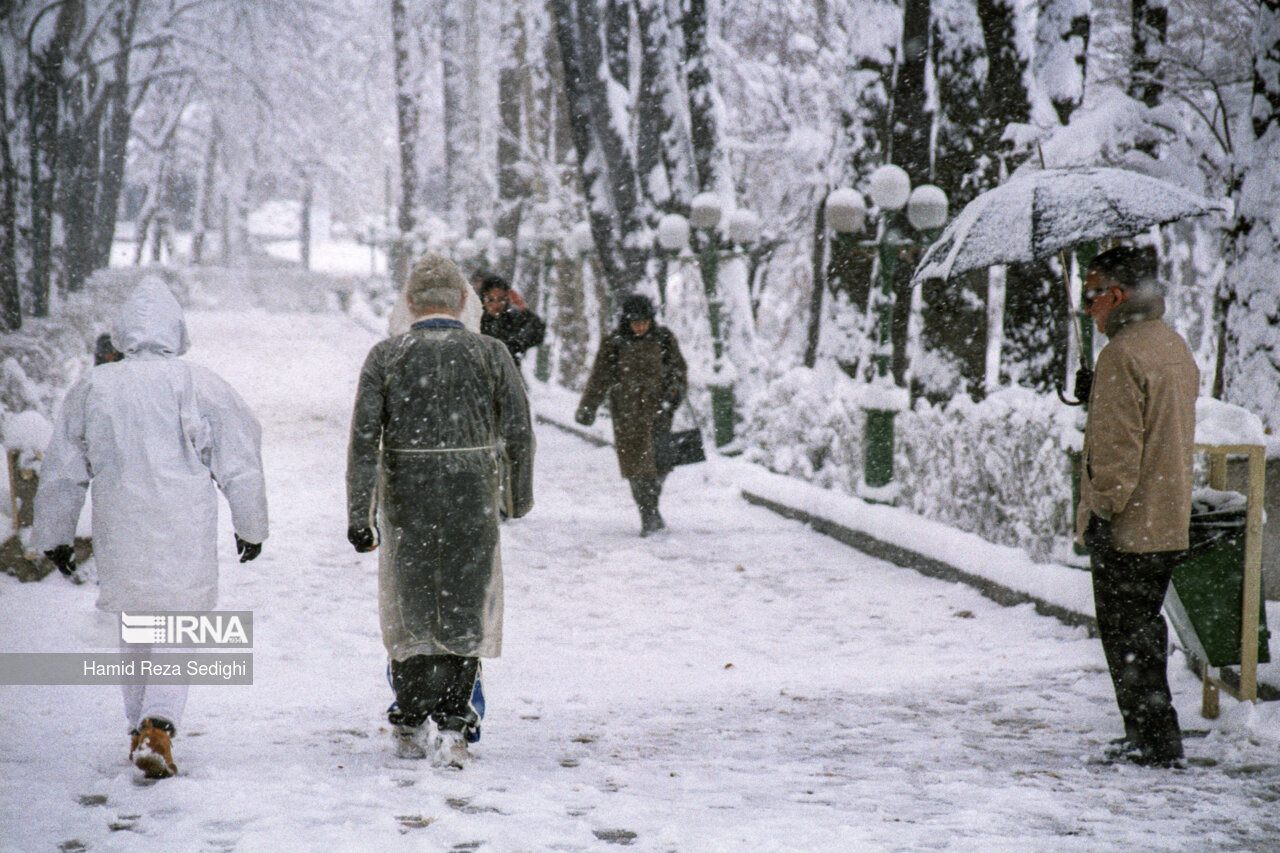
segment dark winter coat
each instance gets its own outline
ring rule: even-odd
[[[1163,322],[1164,302],[1160,296],[1136,296],[1114,308],[1105,326],[1109,341],[1098,356],[1085,429],[1080,496],[1076,525],[1077,536],[1082,538],[1091,514],[1112,522],[1112,547],[1119,552],[1146,553],[1179,550],[1188,547],[1195,423],[1195,406],[1200,375],[1184,338]]]
[[[509,308],[492,317],[488,312],[483,312],[480,323],[481,333],[504,342],[518,368],[525,351],[542,343],[545,335],[545,322],[531,311]]]
[[[499,508],[505,497],[505,513],[516,518],[531,510],[534,439],[523,383],[509,354],[501,344],[451,323],[448,327],[419,328],[373,346],[360,376],[352,423],[347,476],[349,525],[368,528],[376,505],[380,535],[379,597],[383,640],[393,661],[431,653],[495,658],[501,651],[502,577],[499,548]]]
[[[600,348],[580,403],[580,409],[595,410],[608,396],[620,473],[623,478],[654,477],[659,474],[654,462],[653,443],[655,433],[670,432],[674,406],[685,394],[687,386],[687,368],[674,335],[666,327],[655,325],[642,337],[636,337],[628,326],[624,325],[604,340]]]

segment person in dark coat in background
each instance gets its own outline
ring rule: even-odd
[[[542,344],[545,333],[545,322],[528,308],[515,290],[511,289],[506,280],[496,274],[485,274],[480,279],[477,289],[482,300],[481,333],[502,341],[508,349],[518,368],[524,353],[529,349]]]
[[[588,425],[594,422],[596,411],[607,395],[612,418],[616,452],[621,476],[628,480],[641,517],[641,537],[666,527],[658,506],[664,478],[669,471],[658,469],[655,463],[654,438],[656,434],[670,432],[675,409],[687,391],[687,367],[675,337],[669,329],[655,323],[655,310],[648,297],[632,294],[622,301],[620,326],[602,342],[575,416],[578,423]]]
[[[507,350],[498,341],[468,331],[459,320],[467,282],[452,261],[431,253],[415,264],[404,293],[414,319],[410,331],[375,344],[362,367],[353,414],[347,471],[348,539],[359,553],[379,549],[379,617],[397,701],[388,715],[399,757],[426,758],[428,719],[438,730],[431,742],[433,764],[461,768],[467,759],[466,734],[478,725],[480,715],[471,703],[482,657],[499,657],[502,637],[503,583],[499,546],[499,510],[518,518],[532,509],[532,471],[535,443],[524,385]]]
[[[117,362],[124,358],[124,354],[118,351],[114,346],[112,342],[110,333],[102,333],[95,342],[94,365],[97,366],[104,364]]]

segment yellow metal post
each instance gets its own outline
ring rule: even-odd
[[[1206,719],[1215,719],[1220,715],[1219,692],[1218,687],[1209,673],[1209,666],[1207,662],[1202,662],[1201,666],[1202,686],[1202,705],[1201,716]]]
[[[1258,631],[1258,615],[1261,593],[1261,564],[1265,467],[1265,453],[1262,447],[1251,447],[1248,456],[1248,491],[1246,521],[1246,538],[1242,606],[1240,696],[1241,701],[1257,701]]]
[[[1226,489],[1227,460],[1229,456],[1244,456],[1248,458],[1247,473],[1246,533],[1241,608],[1241,654],[1239,688],[1235,689],[1209,674],[1207,662],[1202,667],[1203,690],[1202,715],[1210,720],[1218,715],[1218,689],[1225,690],[1237,700],[1257,702],[1258,626],[1261,591],[1261,565],[1265,484],[1265,448],[1257,445],[1196,445],[1195,450],[1210,456],[1209,484],[1212,489]]]

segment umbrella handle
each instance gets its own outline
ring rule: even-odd
[[[1061,402],[1068,406],[1076,407],[1085,405],[1085,400],[1072,400],[1066,397],[1065,392],[1065,383],[1060,379],[1056,386],[1057,394]]]

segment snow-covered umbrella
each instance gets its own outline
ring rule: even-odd
[[[1165,223],[1222,210],[1221,205],[1168,182],[1136,172],[1115,168],[1048,169],[1026,173],[978,196],[963,209],[924,254],[913,275],[912,285],[934,278],[948,279],[966,272],[999,264],[1027,263],[1056,255],[1087,242],[1132,236]],[[1082,397],[1092,375],[1084,351],[1080,348],[1081,371],[1077,374],[1076,391]],[[1070,286],[1064,257],[1063,282],[1071,305]],[[1069,322],[1079,344],[1081,334],[1074,314]],[[1068,400],[1060,387],[1059,397],[1072,406],[1083,402]]]
[[[1051,169],[1027,173],[978,196],[956,216],[922,258],[913,276],[913,283],[935,278],[947,279],[972,270],[1000,264],[1029,262],[1052,256],[1083,243],[1138,234],[1160,224],[1221,210],[1221,205],[1165,181],[1136,172],[1115,168]]]

